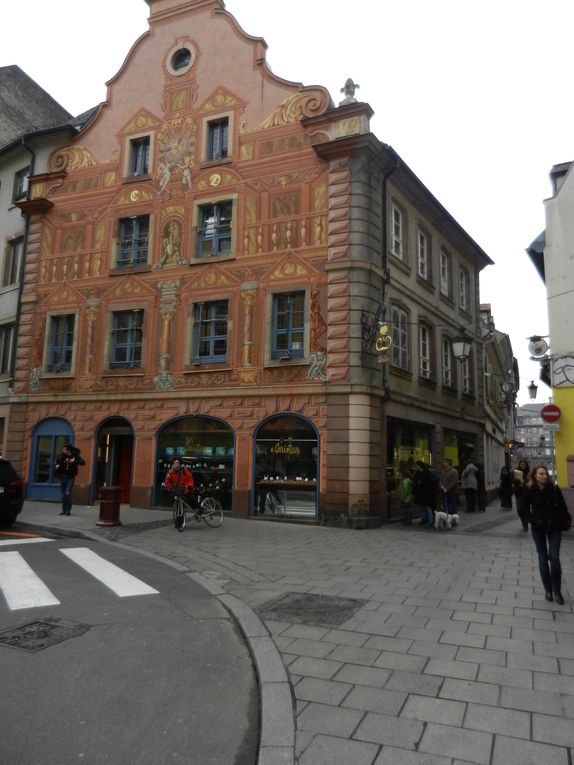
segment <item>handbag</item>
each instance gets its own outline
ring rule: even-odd
[[[570,513],[567,508],[564,508],[561,514],[559,528],[560,526],[560,531],[567,531],[571,528],[572,522],[572,518]]]

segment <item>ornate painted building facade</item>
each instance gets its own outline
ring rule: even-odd
[[[107,100],[77,137],[51,155],[47,172],[31,177],[29,199],[20,205],[29,217],[30,230],[12,406],[20,412],[10,438],[11,453],[26,474],[29,499],[58,497],[51,461],[66,439],[80,447],[87,463],[76,480],[76,501],[92,503],[102,485],[120,485],[123,501],[144,507],[166,503],[162,480],[173,457],[180,456],[192,470],[196,482],[218,492],[226,509],[240,515],[270,515],[352,525],[377,525],[387,516],[387,400],[394,389],[392,421],[417,424],[417,400],[425,429],[425,458],[443,450],[444,427],[479,441],[481,388],[468,381],[481,378],[477,272],[490,261],[392,151],[369,131],[370,106],[356,102],[351,81],[338,108],[323,87],[307,87],[273,76],[265,62],[265,42],[246,34],[218,0],[150,0],[150,29],[132,47],[121,70],[108,84]],[[459,374],[443,341],[453,337],[462,322],[476,341],[475,357]],[[441,335],[409,348],[405,303],[414,299],[417,332],[440,317]],[[393,354],[377,352],[374,344],[381,319],[392,321]],[[407,210],[413,225],[412,260],[408,261]],[[441,246],[451,260],[443,266],[431,249]],[[419,368],[417,347],[428,353],[428,366]],[[450,293],[441,292],[441,278],[450,280]],[[438,403],[428,405],[429,390],[435,391]],[[461,282],[459,263],[470,264]],[[440,438],[431,434],[439,416]],[[416,288],[405,286],[408,272]]]

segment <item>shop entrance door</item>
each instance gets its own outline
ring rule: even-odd
[[[133,429],[129,422],[121,418],[113,418],[103,423],[99,430],[97,444],[96,479],[96,497],[101,487],[106,486],[119,486],[121,489],[120,502],[129,503],[131,496],[133,453],[133,444],[134,440]]]

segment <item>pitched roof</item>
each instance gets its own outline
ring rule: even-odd
[[[69,124],[73,121],[73,117],[17,65],[0,67],[0,149],[16,140],[19,136],[28,132],[50,128],[60,125]]]

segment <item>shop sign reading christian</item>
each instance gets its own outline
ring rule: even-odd
[[[299,447],[291,443],[287,443],[277,442],[270,448],[270,453],[276,455],[280,454],[291,455],[300,455],[301,451]]]

